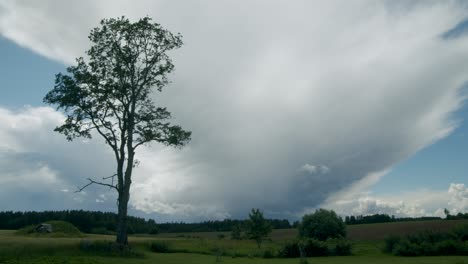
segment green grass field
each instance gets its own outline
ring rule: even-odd
[[[235,241],[229,239],[229,233],[224,233],[227,238],[219,239],[217,233],[162,234],[154,236],[130,236],[130,242],[136,255],[124,257],[111,256],[98,252],[80,250],[80,246],[83,242],[104,241],[113,241],[114,237],[105,235],[86,235],[82,237],[63,237],[18,235],[16,231],[10,230],[0,230],[0,263],[58,263],[62,264],[83,263],[142,263],[163,263],[174,264],[191,263],[195,264],[216,263],[248,264],[277,263],[299,263],[299,259],[267,259],[260,257],[265,249],[277,250],[284,241],[295,237],[297,231],[290,229],[288,230],[276,230],[272,233],[271,240],[264,243],[261,250],[257,249],[255,243],[247,240]],[[373,263],[444,264],[468,264],[468,256],[436,257],[398,257],[382,253],[383,243],[381,237],[396,232],[410,233],[415,230],[428,229],[444,229],[457,224],[468,222],[468,221],[442,221],[395,223],[352,226],[348,227],[348,232],[353,242],[353,255],[344,257],[317,257],[308,259],[308,263],[321,263],[325,264],[342,263]],[[149,250],[149,244],[153,241],[163,241],[169,245],[172,251],[182,253],[154,253]],[[223,252],[223,256],[217,258],[218,253]]]
[[[390,234],[395,235],[399,235],[412,234],[426,230],[448,231],[458,225],[466,223],[468,224],[468,220],[452,220],[448,221],[444,220],[422,221],[402,222],[371,224],[351,225],[347,226],[347,238],[354,240],[381,240]],[[229,232],[194,232],[192,233],[166,233],[157,235],[160,238],[196,238],[217,239],[219,234],[223,234],[227,238],[231,237]],[[297,229],[277,229],[272,232],[270,238],[274,241],[282,241],[297,238]]]

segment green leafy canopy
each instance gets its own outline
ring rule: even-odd
[[[318,209],[313,213],[304,215],[300,224],[298,228],[300,238],[314,238],[320,240],[326,240],[329,238],[338,238],[346,236],[346,227],[342,219],[332,210]]]
[[[249,214],[248,231],[247,233],[249,237],[257,242],[257,246],[260,248],[262,242],[264,238],[265,238],[271,233],[272,229],[272,227],[270,223],[264,218],[263,213],[259,210],[261,209],[252,209],[250,213]]]
[[[119,157],[118,149],[130,143],[132,151],[142,144],[154,141],[173,146],[182,146],[190,140],[191,133],[183,130],[180,126],[170,124],[171,115],[166,108],[155,106],[152,97],[153,88],[160,92],[168,82],[167,75],[173,71],[174,66],[166,52],[178,48],[182,45],[181,35],[175,35],[164,29],[158,23],[151,23],[150,17],[145,17],[134,23],[122,17],[117,19],[105,19],[100,22],[101,26],[93,29],[88,37],[93,44],[87,52],[87,60],[81,57],[77,59],[77,65],[67,68],[68,74],[56,74],[55,86],[44,98],[45,103],[55,105],[66,113],[67,117],[64,123],[55,130],[65,135],[69,141],[77,137],[91,138],[91,131],[96,130],[114,150],[117,157]]]

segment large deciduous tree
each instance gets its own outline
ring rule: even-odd
[[[341,217],[339,217],[333,210],[319,209],[313,213],[304,215],[300,224],[298,228],[300,238],[314,238],[320,240],[325,240],[329,238],[337,238],[346,236],[346,226]]]
[[[174,66],[167,52],[180,47],[182,43],[180,34],[175,35],[155,23],[147,16],[133,23],[124,17],[114,19],[103,19],[98,27],[93,29],[89,36],[92,46],[86,53],[86,58],[78,57],[76,66],[67,67],[67,74],[57,74],[54,87],[44,98],[45,103],[55,105],[67,115],[65,122],[54,130],[65,135],[70,141],[78,137],[90,138],[96,134],[100,135],[111,149],[115,157],[116,165],[115,174],[97,181],[88,177],[89,183],[82,187],[79,191],[92,184],[102,185],[115,189],[118,194],[118,218],[116,242],[121,245],[127,245],[127,210],[133,169],[136,165],[135,152],[139,146],[155,141],[168,146],[182,147],[190,140],[191,132],[184,131],[180,126],[170,124],[171,113],[165,108],[156,106],[153,101],[154,92],[159,91],[168,83],[167,75],[173,71]]]

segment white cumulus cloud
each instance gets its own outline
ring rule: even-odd
[[[361,189],[349,188],[336,193],[330,196],[320,207],[336,210],[340,215],[360,215],[383,214],[394,215],[398,217],[406,217],[435,216],[444,217],[444,209],[448,209],[451,214],[456,214],[459,212],[465,213],[468,209],[468,188],[463,184],[451,183],[446,191],[426,189],[421,189],[410,192],[399,193],[391,195],[383,195],[373,194]]]
[[[461,90],[468,77],[468,40],[467,36],[445,39],[441,36],[468,15],[466,8],[458,1],[420,1],[409,3],[401,1],[326,1],[321,2],[301,1],[279,2],[253,1],[240,5],[236,2],[210,1],[203,5],[192,2],[156,1],[17,1],[1,0],[0,5],[0,35],[49,58],[70,64],[89,47],[87,33],[101,18],[125,15],[133,19],[147,15],[171,30],[183,33],[185,46],[173,54],[176,71],[171,78],[173,82],[162,94],[155,94],[156,101],[172,111],[176,122],[193,132],[193,140],[186,149],[180,151],[151,146],[138,153],[141,165],[136,169],[130,204],[141,211],[191,219],[230,216],[245,216],[251,207],[261,207],[272,217],[292,217],[305,210],[322,204],[339,190],[358,184],[370,184],[378,180],[378,175],[425,147],[450,134],[458,124],[450,115],[460,107],[464,99]],[[25,122],[19,122],[21,114],[3,110],[1,140],[4,149],[37,154],[49,170],[77,185],[84,175],[94,174],[98,176],[112,174],[113,162],[104,144],[74,142],[73,149],[93,149],[88,156],[67,152],[70,147],[59,135],[51,136],[49,124],[64,118],[49,108],[37,108],[29,114],[41,116],[30,122],[40,133],[11,131]],[[362,209],[379,207],[381,203],[363,200]],[[95,205],[97,197],[88,200]]]
[[[454,183],[450,185],[448,192],[450,199],[448,203],[450,209],[451,209],[450,213],[457,213],[459,212],[464,213],[468,212],[468,187],[465,187],[465,184],[454,184]]]

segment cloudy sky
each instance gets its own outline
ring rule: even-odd
[[[63,114],[42,103],[42,98],[53,87],[54,75],[63,71],[89,48],[88,33],[101,19],[125,15],[133,20],[148,15],[167,29],[183,34],[184,47],[171,53],[177,70],[170,77],[172,82],[163,92],[154,94],[155,101],[173,111],[174,121],[193,133],[191,143],[181,151],[152,144],[136,153],[140,163],[134,175],[130,204],[132,214],[162,221],[191,221],[245,217],[251,207],[261,208],[269,217],[295,219],[319,207],[333,209],[342,215],[384,213],[400,216],[442,215],[445,207],[453,213],[468,211],[468,108],[465,103],[468,79],[468,4],[464,1],[255,1],[124,1],[0,0],[0,210],[38,210],[81,209],[115,211],[116,195],[111,191],[97,186],[80,193],[73,193],[89,177],[98,179],[115,173],[112,153],[100,138],[70,142],[51,130],[65,119]]]

